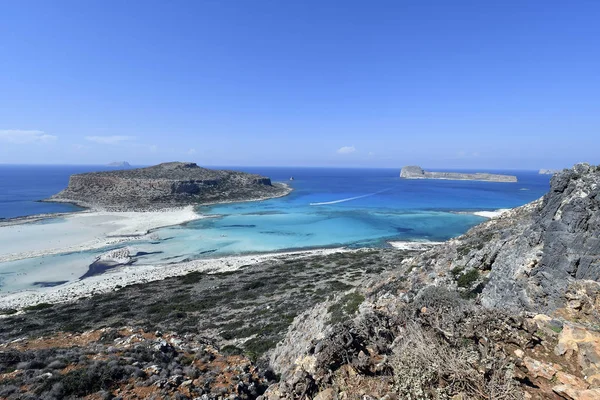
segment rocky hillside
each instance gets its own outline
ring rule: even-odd
[[[281,196],[289,193],[289,188],[281,184],[273,184],[269,178],[258,175],[234,171],[208,169],[200,167],[193,163],[171,162],[145,168],[79,174],[71,176],[68,187],[61,192],[51,197],[48,201],[74,203],[85,207],[115,210],[119,211],[157,209],[194,204],[201,204],[232,201],[242,201],[263,199]]]
[[[95,329],[82,333],[60,333],[53,336],[22,340],[0,344],[0,398],[5,399],[154,399],[227,398],[248,399],[255,398],[264,391],[274,376],[260,372],[247,357],[219,352],[209,340],[197,335],[180,335],[170,332],[147,332],[129,327]]]
[[[333,326],[325,324],[336,311],[347,307],[347,299],[337,296],[297,317],[287,335],[271,355],[270,365],[283,379],[268,389],[263,398],[268,400],[301,398],[342,399],[599,399],[600,395],[600,250],[598,240],[600,233],[600,168],[582,164],[554,176],[549,193],[541,199],[474,228],[465,235],[401,263],[401,267],[362,289],[365,299],[352,317]]]

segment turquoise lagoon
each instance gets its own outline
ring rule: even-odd
[[[289,196],[264,201],[226,204],[198,208],[198,212],[209,217],[182,225],[156,229],[153,241],[137,241],[96,250],[47,256],[0,264],[0,292],[32,288],[35,281],[60,281],[80,278],[76,273],[66,274],[65,268],[77,271],[90,265],[97,256],[109,250],[126,246],[137,256],[133,268],[137,265],[164,264],[200,258],[300,249],[343,246],[356,247],[386,247],[388,241],[398,240],[421,241],[442,241],[459,235],[486,219],[468,213],[472,211],[493,210],[519,206],[538,198],[548,190],[550,177],[530,171],[492,171],[517,174],[519,183],[504,183],[432,180],[399,180],[399,169],[270,168],[250,168],[232,168],[270,176],[272,180],[285,182],[295,189]],[[40,182],[36,189],[36,195],[44,197],[62,189],[72,171],[63,166],[62,179],[53,180],[53,186]],[[22,210],[12,208],[9,213],[18,215],[35,213],[35,203],[20,196],[13,186],[12,199],[22,199],[27,208]],[[61,174],[54,170],[54,177]]]

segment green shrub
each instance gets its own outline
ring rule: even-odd
[[[264,338],[259,337],[248,340],[244,344],[245,354],[255,363],[259,357],[272,348],[274,348],[278,341],[271,338]]]
[[[360,305],[366,299],[362,294],[355,292],[351,293],[347,294],[338,302],[332,305],[328,309],[328,311],[331,315],[329,322],[331,324],[335,324],[343,321],[347,319],[353,315],[358,311]]]
[[[460,275],[457,280],[457,285],[462,288],[467,288],[471,286],[479,277],[479,271],[476,269],[470,269],[470,270]]]
[[[241,355],[244,353],[243,349],[233,345],[226,345],[220,349],[221,354],[228,356],[231,355]]]
[[[450,271],[455,280],[459,277],[459,275],[463,272],[465,267],[463,266],[457,266]]]
[[[184,284],[193,284],[197,283],[201,281],[204,275],[203,273],[196,271],[195,271],[186,275],[179,277],[180,282]]]

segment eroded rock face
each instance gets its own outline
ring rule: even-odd
[[[259,175],[233,171],[205,169],[193,163],[171,162],[146,168],[79,174],[71,176],[68,187],[61,192],[51,197],[49,201],[69,202],[88,207],[121,211],[141,209],[157,209],[194,204],[263,199],[280,196],[288,193],[289,189],[283,185],[272,184],[270,179]]]

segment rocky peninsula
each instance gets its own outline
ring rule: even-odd
[[[260,200],[287,195],[291,189],[283,184],[272,183],[268,177],[235,171],[209,169],[200,167],[194,163],[176,162],[169,162],[150,167],[133,169],[77,174],[72,176],[66,189],[46,200],[53,202],[66,202],[94,209],[114,211],[144,211],[165,209],[190,205],[226,202]]]
[[[468,173],[446,172],[434,172],[424,171],[420,166],[406,166],[401,169],[400,178],[407,179],[431,179],[454,180],[488,181],[489,182],[517,182],[517,176],[508,175],[485,173]]]

